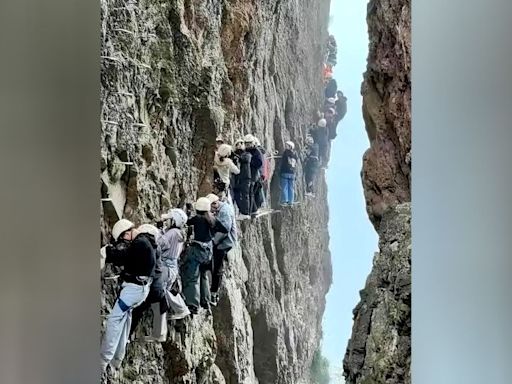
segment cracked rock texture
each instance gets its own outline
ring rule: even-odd
[[[369,51],[367,67],[362,87],[363,103],[363,115],[370,143],[370,147],[364,155],[362,177],[369,216],[377,231],[383,213],[390,207],[403,202],[411,201],[410,181],[411,177],[411,83],[410,78],[411,56],[411,21],[409,0],[385,0],[379,1],[371,0],[368,5],[368,13],[367,18],[369,38]]]
[[[286,140],[292,139],[300,151],[306,133],[306,126],[313,121],[318,106],[323,104],[322,61],[327,33],[329,0],[294,1],[212,0],[122,0],[101,0],[101,195],[102,199],[101,224],[102,245],[106,242],[112,225],[121,216],[138,223],[151,222],[170,207],[180,206],[210,192],[215,138],[220,133],[228,143],[246,133],[255,134],[269,151],[282,151]],[[309,368],[321,337],[321,320],[331,279],[331,265],[328,247],[326,186],[323,174],[319,175],[316,200],[305,200],[302,173],[300,169],[296,189],[301,205],[249,222],[238,223],[241,235],[240,245],[231,252],[220,303],[211,317],[199,316],[183,324],[170,323],[169,341],[162,344],[131,342],[118,377],[107,375],[102,382],[115,383],[228,383],[295,384],[310,383]],[[101,294],[102,327],[116,297],[116,272],[108,265],[102,277]],[[278,205],[279,179],[274,174],[269,189],[271,207]],[[148,333],[152,313],[148,313],[136,335],[141,336]]]
[[[367,19],[370,43],[367,67],[362,87],[363,103],[363,115],[371,146],[365,154],[363,160],[362,179],[369,218],[379,234],[379,250],[374,257],[373,267],[364,288],[360,293],[361,299],[354,311],[354,323],[343,364],[347,384],[410,384],[411,334],[411,211],[410,207],[411,195],[410,185],[411,175],[411,108],[410,55],[411,49],[410,30],[410,2],[406,0],[369,0]]]

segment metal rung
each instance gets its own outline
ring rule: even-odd
[[[121,124],[119,122],[104,120],[101,121],[101,122],[106,124],[119,125]]]
[[[113,200],[110,198],[102,198],[101,201],[104,202],[108,202]]]
[[[120,161],[122,162],[112,162],[115,164],[129,165],[133,165],[135,163],[131,162],[124,162]]]
[[[146,127],[148,126],[147,124],[139,123],[133,123],[132,126],[142,127]]]

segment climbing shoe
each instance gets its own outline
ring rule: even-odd
[[[211,303],[209,303],[213,306],[217,306],[219,301],[219,297],[218,293],[211,293]]]

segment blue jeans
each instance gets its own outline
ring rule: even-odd
[[[285,174],[281,174],[280,176],[281,194],[281,203],[290,203],[290,204],[294,202],[294,182],[295,176],[296,175],[287,173]]]

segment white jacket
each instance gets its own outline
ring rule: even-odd
[[[240,172],[239,168],[236,166],[230,158],[224,158],[220,160],[218,153],[215,153],[214,162],[214,168],[218,173],[222,181],[228,186],[230,185],[230,179],[231,173],[235,174],[239,174]]]

